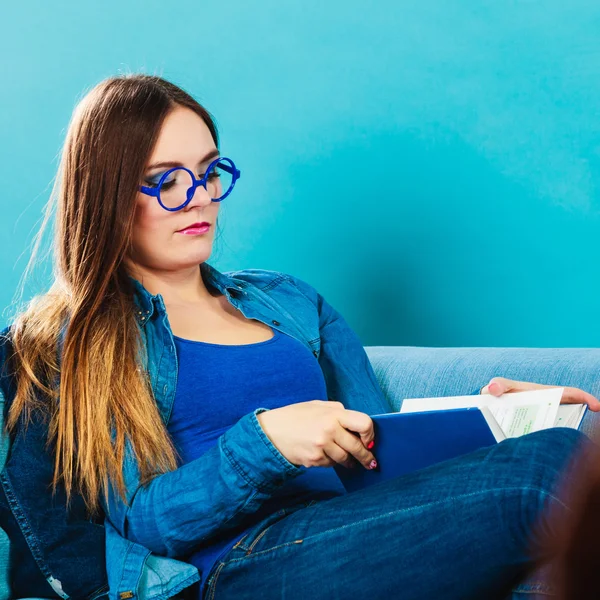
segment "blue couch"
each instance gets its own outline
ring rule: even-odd
[[[365,349],[381,385],[395,412],[399,409],[404,398],[447,396],[469,394],[484,385],[494,376],[499,376],[554,385],[579,387],[600,398],[600,349],[539,349],[485,348],[431,348],[388,346],[369,346]],[[0,529],[0,600],[9,598],[7,574],[8,560],[8,540]],[[600,426],[600,413],[587,412],[581,429],[590,435],[597,434]],[[0,452],[0,465],[5,460]]]
[[[399,410],[404,398],[410,398],[467,395],[487,384],[492,377],[501,376],[516,380],[536,382],[550,385],[578,387],[600,398],[600,348],[580,349],[562,348],[558,349],[500,348],[437,348],[386,346],[373,346],[365,348],[382,388],[395,411]],[[580,429],[591,436],[600,434],[600,414],[588,411]]]

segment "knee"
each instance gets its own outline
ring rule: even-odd
[[[562,514],[572,503],[572,494],[582,473],[586,472],[586,466],[590,464],[589,458],[594,455],[589,451],[592,442],[586,435],[574,429],[561,427],[548,429],[536,432],[514,439],[519,442],[515,445],[513,483],[518,483],[518,493],[514,488],[509,495],[521,510],[530,517],[526,520],[530,525],[540,516],[541,511],[548,510],[542,526],[548,530],[552,525],[552,515]]]
[[[522,456],[529,472],[529,484],[536,484],[541,489],[557,492],[562,483],[568,487],[572,487],[579,477],[584,477],[593,461],[597,458],[597,448],[593,448],[594,444],[585,434],[575,429],[561,427],[543,430],[518,438],[523,441]]]
[[[520,439],[528,441],[547,461],[555,461],[559,463],[574,457],[588,449],[591,444],[591,440],[583,433],[575,429],[563,427],[556,427],[535,432],[521,438]]]
[[[515,444],[510,448],[505,448],[510,454],[513,464],[513,481],[522,480],[525,485],[536,485],[544,489],[551,487],[566,473],[572,473],[575,467],[588,462],[589,451],[585,451],[593,444],[586,435],[575,429],[559,427],[547,429],[531,433],[511,440]]]

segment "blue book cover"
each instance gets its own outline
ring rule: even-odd
[[[351,469],[337,463],[334,467],[348,493],[379,482],[415,471],[426,467],[497,443],[480,409],[475,407],[470,408],[409,413],[389,413],[371,416],[374,425],[375,445],[372,451],[378,462],[377,468],[371,471],[358,463]]]

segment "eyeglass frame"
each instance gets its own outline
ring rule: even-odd
[[[232,181],[229,190],[222,196],[218,199],[211,199],[212,202],[220,202],[226,198],[233,190],[237,181],[240,177],[241,171],[235,167],[233,160],[227,157],[219,157],[212,161],[208,166],[202,179],[197,179],[194,173],[189,169],[183,166],[173,167],[168,170],[163,174],[155,187],[139,186],[139,191],[151,197],[156,197],[161,207],[166,210],[171,212],[178,211],[186,207],[193,198],[198,187],[201,186],[207,190],[208,175],[215,164],[224,161],[228,161],[231,165],[221,166],[224,170],[232,175]],[[169,208],[164,205],[160,198],[160,190],[164,181],[169,174],[176,170],[185,170],[191,177],[193,183],[185,194],[190,196],[184,203],[175,208]],[[192,189],[191,195],[188,191]]]

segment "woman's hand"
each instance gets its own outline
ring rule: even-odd
[[[563,386],[555,386],[545,385],[527,382],[516,381],[500,377],[494,377],[487,385],[482,388],[480,393],[485,394],[490,394],[494,396],[500,396],[505,393],[519,392],[560,387]],[[561,400],[561,404],[587,404],[589,409],[596,412],[600,410],[600,401],[592,395],[580,389],[572,387],[564,387],[564,392]]]
[[[333,401],[312,400],[288,405],[280,408],[268,410],[257,415],[260,425],[267,436],[288,461],[298,466],[312,467],[317,466],[332,466],[339,463],[347,467],[355,466],[354,457],[367,468],[372,468],[373,455],[367,448],[373,440],[374,432],[372,420],[367,414],[345,408],[341,402]],[[360,437],[354,435],[351,431],[359,433]]]

